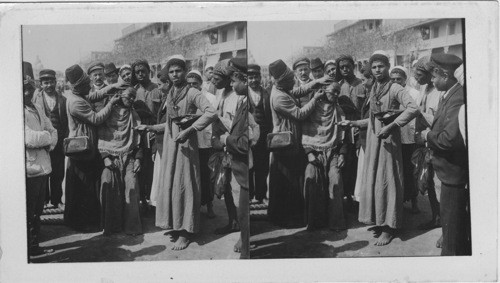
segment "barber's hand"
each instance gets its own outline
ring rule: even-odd
[[[431,130],[427,129],[420,132],[416,132],[415,135],[415,143],[419,145],[425,145],[427,133]]]
[[[220,142],[224,145],[226,145],[226,140],[229,135],[230,134],[226,132],[226,133],[220,136]]]
[[[133,173],[138,173],[141,169],[141,160],[139,159],[135,159],[133,167]]]
[[[380,139],[385,139],[390,136],[393,126],[389,125],[385,126],[384,126],[378,134],[377,137]]]
[[[334,82],[334,78],[331,77],[327,75],[323,76],[322,78],[318,79],[317,78],[317,83],[323,85],[328,85]]]
[[[338,159],[337,167],[339,168],[343,168],[345,164],[345,159],[343,154],[339,154]]]
[[[114,105],[121,99],[121,95],[120,94],[116,94],[110,99],[109,104],[110,102],[113,106]]]
[[[317,99],[319,99],[323,97],[325,93],[324,90],[320,89],[321,90],[316,91],[315,95],[314,93],[314,98]]]
[[[104,160],[104,166],[107,168],[112,169],[110,170],[116,169],[116,165],[115,164],[111,158],[107,157]]]
[[[120,78],[117,83],[112,84],[112,86],[114,89],[118,89],[130,86],[130,84],[124,81]]]
[[[180,132],[178,136],[175,138],[175,142],[178,143],[183,143],[187,141],[191,134],[196,131],[194,128],[190,127]]]

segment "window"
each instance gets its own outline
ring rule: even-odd
[[[244,26],[241,26],[237,28],[237,39],[243,39],[244,37]]]
[[[211,44],[214,45],[212,44],[217,44],[218,42],[218,34],[216,30],[215,31],[211,31],[209,34],[209,39]]]
[[[422,27],[420,31],[421,31],[422,39],[424,40],[428,40],[430,37],[430,28],[427,26],[423,27]]]
[[[221,33],[221,42],[227,42],[227,38],[228,32],[227,30],[223,30]]]
[[[373,23],[369,23],[368,28],[370,30],[374,29],[373,28]]]
[[[434,26],[432,29],[433,33],[432,34],[432,38],[436,38],[439,37],[439,26]]]
[[[157,27],[156,33],[157,35],[161,34],[161,27]]]
[[[452,35],[455,34],[456,23],[454,22],[450,22],[448,28],[448,35]]]

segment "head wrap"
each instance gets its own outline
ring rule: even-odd
[[[228,68],[229,66],[229,59],[225,59],[220,61],[215,65],[213,72],[214,75],[218,75],[222,77],[229,78],[231,75],[232,71]]]
[[[170,67],[170,66],[175,65],[179,66],[183,69],[186,70],[186,62],[185,58],[181,55],[179,54],[175,54],[177,55],[173,55],[168,58],[167,59],[166,68],[167,74]]]
[[[125,64],[121,66],[119,70],[119,74],[121,74],[122,71],[128,69],[131,71],[132,71],[132,67],[130,65],[126,64]]]
[[[83,70],[79,65],[75,64],[65,70],[66,79],[70,82],[73,94],[79,95],[80,93],[80,87],[91,84],[90,83],[90,79],[87,74],[85,74]]]
[[[330,60],[326,61],[325,65],[324,63],[325,69],[328,65],[332,64],[336,66],[336,61],[334,60]]]
[[[200,72],[197,70],[190,70],[192,71],[188,72],[186,77],[188,78],[189,77],[197,77],[195,78],[202,82],[203,82],[202,76]]]
[[[430,61],[430,56],[425,56],[417,60],[414,66],[416,70],[419,70],[423,72],[430,73],[435,65]]]
[[[406,78],[408,78],[408,73],[407,69],[401,66],[397,66],[393,67],[390,71],[390,74],[394,73],[398,73],[402,75]]]
[[[374,52],[370,58],[369,63],[371,67],[373,63],[373,62],[377,61],[381,62],[385,65],[389,67],[390,67],[389,57],[387,53],[384,51],[382,50],[378,50]]]
[[[360,72],[364,75],[363,76],[366,78],[372,78],[371,67],[367,64],[366,64],[361,68]]]

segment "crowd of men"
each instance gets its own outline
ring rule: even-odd
[[[248,149],[247,68],[246,57],[223,60],[205,70],[205,77],[196,69],[188,70],[188,64],[182,55],[172,55],[158,76],[161,84],[152,83],[150,76],[150,66],[146,60],[137,60],[130,65],[125,64],[118,68],[112,63],[93,62],[85,72],[78,64],[65,69],[65,78],[70,88],[62,94],[56,86],[56,71],[48,69],[40,70],[38,87],[35,83],[31,63],[23,62],[23,91],[24,95],[27,201],[28,251],[30,256],[51,253],[52,249],[39,247],[40,217],[44,208],[53,207],[64,210],[64,224],[81,233],[102,231],[105,236],[120,233],[135,236],[143,233],[143,217],[155,206],[156,226],[167,229],[175,251],[187,248],[194,234],[199,233],[200,221],[200,206],[207,205],[208,218],[213,218],[214,172],[208,168],[209,159],[216,154],[225,154],[231,157],[230,169],[239,186],[239,212],[236,207],[230,182],[222,189],[229,219],[228,224],[215,230],[218,235],[241,231],[241,236],[233,251],[241,253],[241,258],[248,258]],[[62,184],[65,179],[64,203]]]
[[[319,59],[300,58],[294,62],[291,70],[281,59],[269,64],[269,72],[273,79],[273,88],[263,88],[260,83],[261,76],[259,65],[248,65],[248,78],[250,111],[260,128],[260,139],[251,149],[253,167],[250,172],[250,200],[259,203],[268,203],[268,219],[280,227],[306,226],[310,232],[323,227],[336,231],[348,229],[344,211],[357,212],[359,222],[369,225],[376,239],[374,245],[388,245],[403,225],[403,202],[412,201],[411,213],[420,213],[416,198],[419,192],[428,195],[433,218],[420,225],[420,229],[442,228],[442,235],[435,245],[442,249],[442,255],[466,255],[471,253],[468,174],[464,111],[463,70],[462,59],[452,54],[434,54],[413,61],[413,78],[409,78],[409,71],[401,66],[391,67],[389,56],[383,51],[375,51],[356,77],[354,58],[347,54],[324,63]],[[283,146],[273,146],[269,133],[280,135],[287,141]]]
[[[241,58],[223,60],[201,72],[195,69],[188,70],[186,60],[180,55],[171,56],[159,74],[160,86],[150,80],[150,65],[144,59],[117,68],[113,63],[93,62],[85,72],[78,64],[67,68],[64,75],[71,88],[62,94],[56,89],[56,72],[45,68],[39,72],[40,87],[35,86],[31,64],[23,61],[23,89],[24,95],[29,255],[52,252],[39,246],[40,216],[45,205],[64,209],[64,223],[81,232],[103,231],[104,235],[123,233],[134,236],[143,233],[142,216],[155,205],[155,225],[169,231],[174,250],[186,249],[200,227],[200,207],[206,205],[208,218],[214,218],[213,204],[214,194],[224,198],[229,222],[213,232],[223,234],[241,231],[240,241],[233,247],[244,258],[249,258],[248,243],[249,202],[268,203],[268,218],[275,224],[286,227],[304,225],[311,231],[324,227],[337,231],[348,229],[344,211],[357,211],[359,222],[372,225],[376,245],[388,245],[403,225],[403,201],[412,201],[412,212],[418,213],[417,195],[419,191],[428,195],[432,211],[432,219],[420,228],[429,229],[441,226],[444,233],[437,243],[445,256],[471,254],[468,194],[468,167],[465,131],[462,60],[451,54],[435,54],[421,58],[412,65],[416,86],[410,86],[407,68],[396,66],[392,68],[387,53],[377,50],[357,78],[353,56],[343,55],[324,63],[319,59],[299,58],[290,69],[281,59],[271,63],[269,69],[274,82],[270,88],[262,87],[260,67]],[[220,172],[226,180],[233,176],[240,185],[238,210],[229,181],[218,187],[221,177]],[[414,174],[425,165],[426,180]],[[427,162],[415,162],[417,153],[425,154]],[[65,178],[65,202],[62,206],[62,184]],[[215,171],[225,165],[226,171]]]

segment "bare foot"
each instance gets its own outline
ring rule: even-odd
[[[172,250],[182,250],[187,248],[190,243],[189,236],[187,232],[184,231],[180,233],[178,238],[173,247],[172,246]]]
[[[236,244],[234,246],[234,252],[239,253],[241,252],[241,247],[242,243],[241,242],[241,237]]]
[[[179,233],[181,232],[177,231],[173,231],[175,230],[172,231],[169,233],[169,237],[171,242],[175,242],[177,241],[179,237]]]
[[[441,237],[437,240],[436,245],[437,248],[442,248],[443,237],[441,234]]]
[[[373,231],[373,234],[374,238],[377,238],[381,235],[383,227],[379,226],[375,226],[368,228],[368,231]]]
[[[207,205],[207,214],[209,219],[212,219],[216,217],[216,216],[213,210],[213,206],[212,202],[209,202]]]
[[[389,244],[394,237],[394,229],[386,227],[387,228],[384,228],[379,238],[376,242],[375,245],[378,246],[383,246]]]

